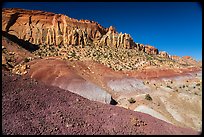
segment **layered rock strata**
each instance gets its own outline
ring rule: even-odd
[[[158,49],[152,46],[135,43],[130,35],[131,34],[123,34],[116,31],[114,27],[110,26],[109,28],[105,28],[96,22],[87,20],[77,20],[61,14],[55,14],[50,12],[46,12],[33,10],[28,10],[12,8],[12,9],[6,8],[2,10],[2,31],[15,36],[18,38],[36,45],[63,46],[73,45],[75,46],[79,45],[83,46],[88,45],[94,43],[95,45],[99,45],[112,46],[117,48],[136,49],[145,52],[149,54],[158,54]]]

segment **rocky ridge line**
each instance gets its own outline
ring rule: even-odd
[[[63,59],[89,60],[90,59],[96,61],[109,67],[115,70],[129,70],[142,69],[149,66],[175,68],[175,67],[180,68],[188,66],[201,66],[203,65],[190,57],[184,57],[172,56],[164,51],[160,51],[156,48],[150,45],[146,45],[135,43],[129,34],[118,33],[114,27],[105,28],[96,22],[91,21],[87,20],[77,20],[61,14],[56,14],[49,12],[40,11],[34,10],[28,10],[12,8],[3,8],[2,11],[2,28],[3,36],[13,41],[20,41],[19,45],[22,46],[30,51],[35,51],[34,54],[35,56],[40,58],[48,56],[59,56]],[[3,60],[5,65],[5,58],[4,60]]]
[[[96,22],[87,20],[77,20],[61,14],[56,14],[49,12],[40,11],[34,10],[28,10],[13,8],[2,8],[2,31],[15,36],[36,45],[53,45],[57,46],[80,45],[85,46],[83,45],[88,45],[92,42],[96,44],[111,46],[116,47],[120,47],[130,49],[134,49],[146,52],[146,53],[155,55],[159,54],[158,49],[152,46],[143,44],[135,43],[130,35],[131,34],[123,34],[116,31],[114,27],[110,26],[109,28],[105,28]]]

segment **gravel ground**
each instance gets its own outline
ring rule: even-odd
[[[37,135],[44,134],[48,135],[52,134],[57,135],[69,134],[71,135],[114,134],[112,135],[119,134],[200,134],[192,129],[180,128],[155,118],[147,114],[136,112],[115,106],[89,100],[70,92],[56,87],[44,85],[35,80],[29,78],[11,74],[2,70],[2,134],[7,135]]]

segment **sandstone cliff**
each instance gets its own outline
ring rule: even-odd
[[[170,55],[165,51],[160,51],[159,53],[159,57],[160,56],[164,58],[170,58]]]
[[[145,48],[145,52],[149,54],[153,54],[157,55],[159,51],[158,50],[158,49],[152,46],[148,45],[146,45]]]
[[[2,10],[2,31],[11,35],[13,35],[20,39],[24,40],[36,45],[62,46],[75,45],[73,46],[82,45],[80,46],[88,45],[93,43],[96,45],[112,46],[118,48],[134,49],[138,50],[143,51],[149,54],[158,54],[158,49],[152,46],[135,43],[130,35],[131,34],[126,34],[118,33],[112,25],[108,28],[103,27],[99,24],[93,21],[85,20],[77,20],[61,14],[56,14],[49,12],[40,11],[34,10],[27,10],[14,8],[10,9],[6,8]]]
[[[15,9],[3,9],[2,12],[2,31],[4,31],[8,33],[26,41],[28,41],[33,44],[44,45],[87,45],[88,40],[93,40],[99,38],[106,33],[106,29],[104,28],[100,25],[98,23],[86,20],[76,20],[64,15],[47,12],[31,10]]]

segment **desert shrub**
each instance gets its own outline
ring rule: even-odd
[[[132,98],[128,99],[129,103],[131,103],[131,104],[136,102],[136,100],[135,99],[131,97]]]
[[[199,94],[195,92],[194,94],[197,95]]]
[[[197,83],[196,86],[200,86],[200,83]]]
[[[30,60],[30,59],[26,57],[24,60],[24,62],[29,62]]]
[[[146,56],[147,61],[148,60],[152,60],[152,57],[150,56]]]
[[[148,94],[146,94],[145,97],[146,100],[152,100],[151,96]]]
[[[185,88],[185,85],[183,85],[183,88]]]
[[[73,51],[70,55],[72,56],[70,57],[75,57],[76,55],[75,51],[74,53]]]

